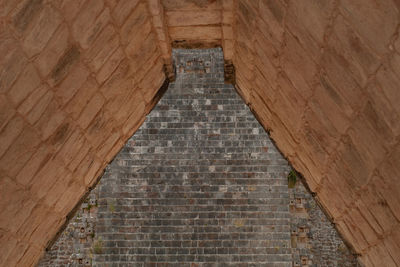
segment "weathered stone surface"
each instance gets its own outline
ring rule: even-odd
[[[205,50],[176,50],[174,59],[178,73],[175,82],[170,84],[167,91],[139,129],[107,167],[105,173],[96,187],[84,201],[66,228],[38,266],[53,266],[83,264],[89,266],[115,265],[150,266],[162,263],[169,266],[285,266],[355,266],[355,257],[351,255],[333,227],[299,180],[288,188],[287,175],[290,168],[253,115],[236,93],[232,85],[223,84],[223,56],[220,48]],[[110,134],[111,144],[115,141],[115,134]]]
[[[339,228],[355,248],[363,247],[360,259],[368,266],[391,264],[390,260],[379,261],[379,257],[394,257],[391,253],[383,253],[392,232],[388,230],[399,221],[399,189],[396,184],[399,163],[394,160],[400,132],[399,84],[400,62],[398,30],[400,4],[392,0],[372,1],[303,1],[185,0],[88,1],[82,0],[64,0],[50,1],[34,0],[12,1],[0,1],[0,139],[0,154],[10,152],[3,164],[12,175],[11,179],[40,188],[39,183],[46,182],[36,175],[52,158],[79,126],[76,121],[93,97],[102,97],[98,108],[102,118],[99,129],[93,123],[88,129],[98,129],[94,134],[85,133],[85,139],[96,138],[100,140],[86,140],[77,157],[54,168],[64,168],[74,172],[75,183],[71,183],[71,188],[92,184],[96,179],[89,175],[97,175],[123,144],[131,132],[138,127],[154,103],[154,96],[163,77],[173,78],[171,47],[208,47],[223,46],[226,60],[231,60],[236,70],[236,83],[238,90],[257,115],[283,153],[304,176],[311,189],[321,196],[322,205],[339,221],[342,215],[353,212],[359,196],[364,192],[370,192],[370,203],[380,203],[382,197],[386,200],[393,216],[386,207],[374,209],[374,216],[381,218],[382,222],[370,222],[374,229],[385,228],[376,244],[364,246],[361,236],[367,228],[354,230],[358,237],[348,234],[350,226],[343,223]],[[19,240],[13,244],[19,247],[5,262],[9,266],[34,263],[45,241],[35,245],[25,238],[32,222],[36,228],[46,213],[38,213],[24,222],[24,235],[8,232],[6,240]],[[21,163],[9,165],[11,160],[19,158],[21,146],[11,147],[21,132],[28,139],[30,130],[33,137],[40,136],[40,143],[21,157]],[[141,84],[141,94],[138,106],[123,114],[116,115],[127,98],[144,80],[150,84]],[[68,202],[64,208],[58,201],[59,218],[65,217],[73,202]],[[372,219],[366,203],[356,206],[362,216]],[[24,122],[11,131],[9,127],[17,116]],[[38,205],[37,210],[50,210],[55,207],[46,207],[34,200]],[[183,14],[182,21],[175,15],[168,20],[167,14]],[[335,192],[335,183],[344,187]],[[329,192],[338,197],[331,200]],[[208,24],[195,27],[199,22]],[[147,33],[142,37],[139,29]]]

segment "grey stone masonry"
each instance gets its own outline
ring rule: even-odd
[[[338,236],[335,230],[300,182],[288,189],[288,177],[291,168],[232,86],[224,83],[224,66],[222,50],[218,48],[201,50],[173,50],[176,73],[176,82],[170,84],[168,90],[140,128],[108,166],[95,191],[90,194],[96,199],[94,230],[93,238],[85,241],[92,246],[89,250],[82,245],[78,253],[73,247],[64,249],[75,256],[66,257],[60,250],[60,242],[71,245],[78,240],[72,234],[68,235],[76,240],[67,242],[64,234],[42,260],[41,266],[248,266],[356,266],[355,260]],[[64,264],[56,261],[60,258],[64,259]]]

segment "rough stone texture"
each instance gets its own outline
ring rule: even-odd
[[[51,246],[51,250],[47,251],[45,255],[39,262],[38,266],[92,266],[92,255],[99,252],[101,248],[101,241],[95,238],[95,226],[97,221],[98,201],[98,187],[96,187],[79,207],[74,216],[68,223],[67,227],[63,231],[57,238],[57,241]]]
[[[243,97],[255,112],[282,152],[304,176],[309,186],[326,209],[345,238],[361,256],[366,266],[399,265],[400,233],[399,142],[400,123],[399,94],[399,2],[394,0],[325,0],[321,1],[269,0],[95,0],[59,0],[55,1],[29,0],[20,1],[0,0],[0,192],[3,196],[0,200],[0,260],[8,265],[30,265],[37,261],[41,252],[63,223],[67,214],[88,189],[106,165],[140,124],[154,102],[152,97],[163,82],[164,77],[171,74],[170,45],[182,44],[201,46],[222,45],[227,59],[233,61],[236,71],[236,83]],[[186,11],[197,16],[184,16]]]
[[[231,85],[223,84],[223,57],[221,49],[206,50],[174,50],[174,56],[177,72],[176,82],[171,84],[167,92],[139,129],[107,167],[103,177],[39,265],[44,266],[151,266],[157,264],[173,266],[356,266],[355,257],[351,255],[334,228],[299,181],[289,189],[287,176],[291,168],[273,144],[266,133]]]
[[[119,1],[117,5],[111,1],[52,1],[29,0],[25,1],[0,1],[0,55],[0,208],[0,263],[5,266],[29,266],[35,264],[44,249],[62,226],[68,214],[94,183],[110,160],[139,126],[154,103],[153,98],[165,79],[163,68],[164,60],[155,34],[151,29],[139,35],[135,34],[147,24],[152,24],[147,1]]]
[[[393,1],[326,1],[237,1],[236,20],[236,42],[233,62],[236,68],[236,83],[246,101],[251,107],[285,156],[289,159],[295,169],[303,174],[310,188],[330,215],[345,239],[349,241],[366,266],[400,266],[397,255],[400,245],[400,240],[394,241],[393,233],[400,231],[398,206],[400,202],[398,175],[399,125],[398,99],[399,69],[394,62],[400,57],[395,47],[398,38],[399,6]]]

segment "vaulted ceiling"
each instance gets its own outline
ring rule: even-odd
[[[171,47],[205,47],[222,46],[227,66],[234,65],[236,88],[270,134],[282,152],[302,175],[343,236],[360,256],[361,262],[368,266],[400,266],[400,137],[400,43],[399,34],[400,2],[395,0],[313,0],[305,1],[283,0],[60,0],[53,1],[32,0],[0,0],[0,261],[6,266],[30,266],[36,263],[44,250],[60,229],[77,203],[96,182],[106,165],[141,124],[172,76]]]

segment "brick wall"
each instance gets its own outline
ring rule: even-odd
[[[110,164],[96,187],[38,266],[111,266],[115,265],[132,266],[340,266],[356,266],[355,256],[351,255],[332,225],[299,180],[288,187],[288,173],[292,169],[273,144],[266,133],[231,85],[223,84],[223,55],[220,49],[204,50],[177,50],[173,51],[177,72],[176,82],[170,84],[168,90],[140,128],[128,141]]]
[[[227,59],[235,63],[238,88],[285,155],[303,175],[342,233],[368,266],[399,265],[400,260],[396,252],[400,249],[399,222],[400,207],[398,175],[400,163],[398,85],[399,40],[398,36],[399,4],[394,0],[373,1],[333,0],[314,1],[170,0],[60,0],[54,1],[32,0],[14,1],[0,0],[0,9],[0,174],[1,211],[0,218],[0,259],[10,265],[17,262],[28,265],[36,261],[40,253],[65,220],[66,215],[89,188],[104,167],[141,123],[154,104],[153,97],[167,75],[171,78],[171,44],[222,45]]]

